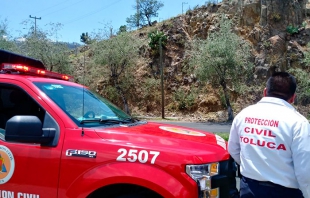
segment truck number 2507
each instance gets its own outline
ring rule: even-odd
[[[160,152],[156,151],[149,151],[149,152],[145,150],[140,150],[140,151],[133,149],[129,149],[129,152],[127,149],[121,148],[118,151],[118,153],[122,153],[117,157],[116,161],[123,161],[136,162],[137,160],[141,163],[146,163],[148,160],[150,155],[151,159],[152,158],[150,163],[153,164],[155,163],[157,157],[159,156]]]

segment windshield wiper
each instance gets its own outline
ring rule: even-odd
[[[95,122],[102,123],[108,123],[119,124],[130,123],[133,121],[130,119],[131,120],[127,119],[122,120],[114,119],[86,119],[84,120],[83,120],[80,122],[81,124],[86,123],[91,123]]]
[[[121,120],[123,121],[126,121],[132,123],[138,122],[139,120],[135,118],[130,117],[125,119]]]
[[[110,119],[102,119],[101,118],[100,123],[110,123],[108,122],[114,123],[118,123],[122,124],[126,123],[130,123],[131,121],[125,119],[125,120]]]

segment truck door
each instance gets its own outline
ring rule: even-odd
[[[53,198],[57,197],[57,190],[59,174],[61,147],[59,142],[60,136],[60,129],[59,125],[45,109],[39,103],[39,97],[33,97],[28,93],[35,94],[26,86],[20,86],[9,84],[0,83],[0,198],[36,198],[49,197]],[[5,132],[6,122],[15,115],[28,115],[37,116],[42,123],[42,127],[55,128],[57,135],[53,141],[53,145],[45,146],[34,143],[23,143],[11,141],[6,141],[4,137]],[[18,133],[23,133],[23,129],[19,129]]]

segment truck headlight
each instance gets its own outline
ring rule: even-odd
[[[186,172],[192,179],[196,181],[199,186],[201,196],[198,198],[218,198],[219,196],[219,188],[211,189],[211,176],[218,175],[219,173],[219,163],[211,163],[213,164],[193,165],[186,165]]]

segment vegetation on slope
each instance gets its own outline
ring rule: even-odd
[[[232,116],[248,105],[256,102],[261,98],[264,84],[270,72],[278,70],[288,70],[297,76],[299,97],[294,105],[306,116],[309,116],[310,80],[308,70],[308,47],[302,44],[304,39],[303,34],[308,35],[307,25],[296,33],[285,33],[286,29],[276,34],[257,25],[255,21],[251,24],[250,18],[245,22],[238,18],[239,12],[234,15],[227,11],[228,14],[223,15],[226,4],[209,4],[209,7],[203,7],[188,11],[185,15],[174,17],[168,20],[129,32],[125,29],[117,34],[110,35],[110,29],[106,29],[105,37],[99,36],[92,38],[89,44],[72,51],[64,47],[63,43],[53,42],[47,39],[48,32],[30,30],[26,38],[27,42],[18,43],[0,37],[0,47],[9,50],[28,55],[43,61],[48,69],[73,75],[76,82],[84,84],[107,98],[133,115],[160,116],[161,112],[160,65],[158,38],[162,37],[163,62],[164,66],[165,116],[182,117],[204,121],[222,121],[231,120]],[[219,19],[230,19],[231,27]],[[1,25],[0,32],[5,33],[5,26]],[[285,66],[282,60],[289,60]],[[272,22],[278,23],[280,19]]]

